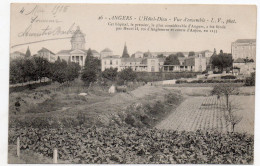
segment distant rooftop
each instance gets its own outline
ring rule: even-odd
[[[56,54],[46,48],[42,47],[42,49],[37,52],[50,52],[50,53],[55,55]]]
[[[105,48],[105,49],[100,52],[113,52],[111,49],[107,48]]]
[[[120,56],[118,55],[110,55],[112,56],[107,56],[101,59],[107,59],[116,58],[120,58]]]
[[[235,60],[234,63],[245,63],[244,59],[240,58],[239,58]]]
[[[256,39],[239,39],[234,42],[238,43],[255,43],[256,41]]]

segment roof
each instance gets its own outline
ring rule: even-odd
[[[195,66],[195,58],[193,57],[189,57],[184,60],[184,65],[187,66]]]
[[[256,41],[256,39],[238,39],[234,42],[239,43],[255,43]]]
[[[71,51],[74,51],[72,50],[62,50],[57,53],[58,54],[70,54]]]
[[[98,53],[99,54],[96,50],[91,50],[93,54],[94,53]]]
[[[55,55],[56,54],[46,48],[42,47],[42,49],[38,51],[38,53],[41,52],[50,52],[50,53]]]
[[[25,54],[19,51],[16,51],[10,54],[16,54],[25,55]]]
[[[105,48],[105,49],[100,52],[113,52],[111,49],[107,48]]]
[[[120,56],[118,55],[110,55],[112,56],[107,56],[101,59],[114,59],[112,58],[116,59],[120,59]]]
[[[187,58],[185,57],[178,57],[179,62],[180,61],[183,61]]]
[[[69,54],[73,51],[75,51],[71,49],[69,50],[62,50],[57,53],[58,54]],[[93,54],[100,54],[95,50],[91,50]],[[88,50],[82,49],[78,49],[82,51],[84,51],[87,55]]]
[[[134,54],[140,53],[138,54],[143,54],[143,52],[139,51],[138,51]]]
[[[78,26],[71,39],[71,42],[75,42],[73,41],[80,42],[85,42],[85,36],[80,30],[79,26]]]
[[[122,57],[121,62],[142,62],[143,58],[123,58]]]
[[[240,58],[239,58],[235,60],[234,63],[245,63],[244,59]]]
[[[159,62],[164,62],[165,60],[165,58],[158,58]]]

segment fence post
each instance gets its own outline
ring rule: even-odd
[[[17,141],[17,156],[19,159],[20,155],[20,140],[18,136]]]
[[[56,164],[57,164],[57,160],[58,154],[57,156],[58,152],[57,154],[57,148],[54,148],[53,153],[53,163]]]

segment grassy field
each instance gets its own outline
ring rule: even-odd
[[[108,87],[94,86],[88,89],[81,86],[77,87],[77,86],[66,87],[62,89],[58,89],[55,85],[48,85],[36,89],[10,93],[9,106],[9,114],[10,126],[19,125],[18,122],[25,123],[30,120],[38,122],[42,120],[47,121],[50,123],[56,122],[61,123],[65,122],[72,123],[77,119],[79,115],[84,116],[84,122],[86,126],[97,125],[109,125],[107,123],[114,114],[117,114],[128,107],[134,104],[140,104],[144,105],[149,104],[153,104],[159,101],[164,101],[165,95],[172,92],[177,93],[176,89],[170,91],[162,87],[145,86],[141,86],[131,91],[124,93],[108,94]],[[81,93],[86,93],[86,96],[78,95]],[[19,102],[19,106],[17,106],[17,102]]]

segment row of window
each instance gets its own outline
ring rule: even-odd
[[[104,61],[105,66],[106,64],[111,65],[113,64],[113,61],[111,60],[107,60],[109,61]],[[118,65],[118,60],[116,60],[116,65]]]

